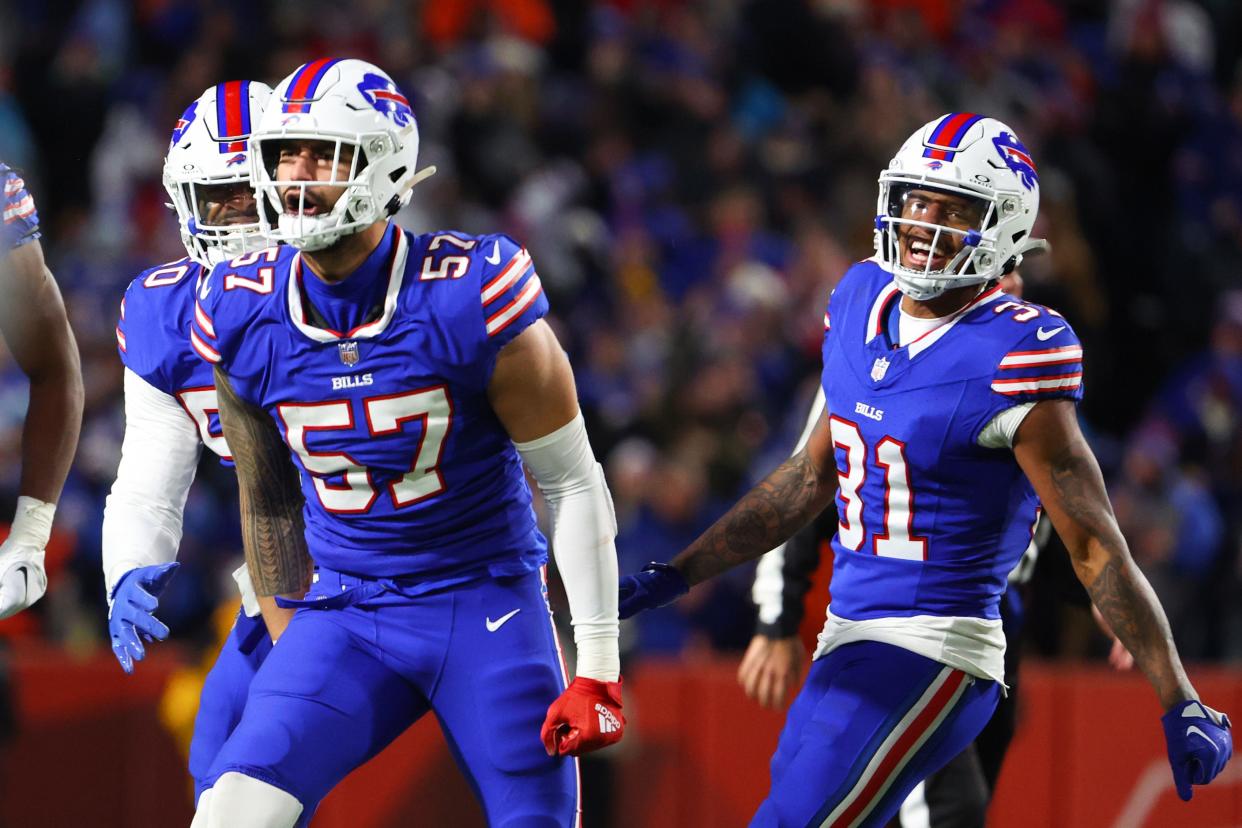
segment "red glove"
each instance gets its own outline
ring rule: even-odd
[[[541,737],[548,755],[569,755],[578,756],[610,745],[620,740],[626,724],[622,709],[621,681],[607,682],[577,676],[556,701],[550,706],[541,731]]]

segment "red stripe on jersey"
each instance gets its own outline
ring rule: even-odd
[[[219,353],[204,342],[192,328],[190,334],[190,338],[192,346],[199,355],[208,362],[217,363],[221,362],[221,357]]]
[[[1082,362],[1081,357],[1075,357],[1074,356],[1057,359],[1049,359],[1045,360],[1031,359],[1012,361],[1007,364],[1003,361],[999,366],[999,370],[1014,370],[1051,367],[1059,365],[1076,365]]]
[[[1080,345],[1075,345],[1071,346],[1067,346],[1044,349],[1019,351],[1009,352],[1005,358],[1014,357],[1037,356],[1035,355],[1066,353],[1073,351],[1081,353],[1082,349]]]
[[[992,387],[1001,386],[1009,386],[1021,384],[1050,382],[1077,379],[1082,378],[1082,371],[1073,373],[1060,375],[1052,375],[1026,378],[1004,379],[997,379],[992,382]]]
[[[538,297],[542,292],[541,284],[538,276],[533,276],[519,294],[512,301],[486,321],[486,331],[489,337],[499,333],[511,325]]]
[[[506,290],[522,275],[531,263],[531,259],[526,249],[522,247],[513,257],[501,272],[484,286],[481,290],[481,300],[485,306]]]
[[[195,319],[202,330],[206,335],[214,339],[217,338],[212,321],[205,313],[198,302],[196,300],[194,309]]]

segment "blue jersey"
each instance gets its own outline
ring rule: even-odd
[[[26,189],[23,179],[4,163],[0,161],[0,183],[3,187],[3,192],[0,198],[0,211],[3,219],[0,225],[0,254],[6,254],[12,249],[40,238],[39,221],[37,211],[33,199]]]
[[[411,577],[423,585],[449,583],[484,574],[516,574],[533,570],[546,561],[546,541],[538,531],[520,458],[489,404],[486,392],[499,349],[546,313],[548,306],[528,253],[505,235],[474,237],[457,233],[410,235],[392,225],[376,253],[386,251],[386,287],[371,319],[345,332],[314,325],[302,279],[313,279],[294,248],[273,248],[215,267],[201,288],[190,341],[205,361],[223,365],[238,396],[270,413],[291,449],[301,477],[308,548],[318,565],[367,577]]]
[[[833,294],[825,320],[823,379],[839,476],[839,530],[833,541],[832,613],[848,620],[917,615],[954,616],[996,619],[1006,579],[1030,542],[1040,503],[1009,448],[982,448],[978,438],[996,415],[1017,404],[1055,398],[1081,399],[1081,344],[1064,318],[1045,307],[1015,300],[995,287],[981,295],[951,321],[904,347],[894,347],[887,323],[901,296],[890,275],[870,259],[851,267]]]
[[[146,270],[131,282],[122,301],[116,332],[119,354],[124,365],[153,387],[177,399],[196,424],[203,443],[224,460],[231,460],[219,420],[212,368],[195,354],[190,344],[190,325],[194,313],[196,288],[204,273],[202,266],[187,258]]]

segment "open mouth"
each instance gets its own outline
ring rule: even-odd
[[[218,216],[215,223],[219,226],[230,226],[254,223],[258,221],[257,210],[245,211],[247,212],[233,211],[228,211]]]
[[[903,246],[904,250],[903,260],[906,267],[918,270],[941,271],[946,267],[951,257],[951,252],[948,245],[942,240],[933,248],[929,240],[907,238]]]
[[[328,212],[325,206],[310,192],[306,192],[304,197],[300,190],[292,189],[285,193],[283,200],[286,212],[293,215],[314,216]]]

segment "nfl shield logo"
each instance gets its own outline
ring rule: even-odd
[[[338,351],[341,362],[347,366],[353,366],[357,364],[360,358],[358,343],[355,341],[346,341],[338,343]]]
[[[873,381],[878,382],[883,379],[891,362],[886,357],[878,357],[873,364],[870,375]]]

